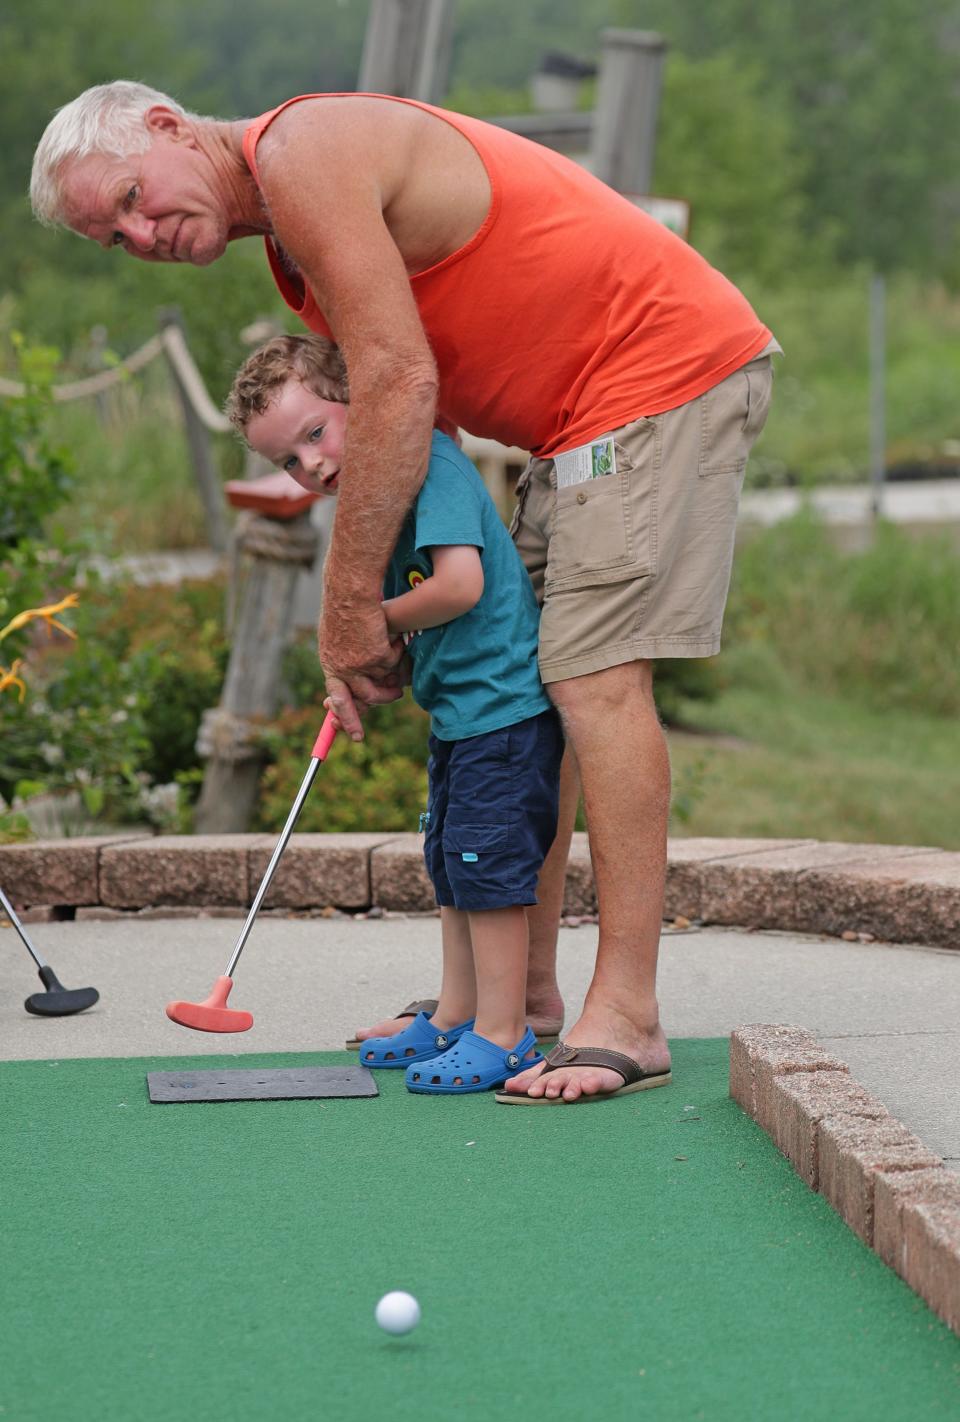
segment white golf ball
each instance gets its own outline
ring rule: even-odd
[[[391,1291],[380,1299],[375,1310],[375,1319],[380,1328],[393,1335],[403,1335],[412,1331],[420,1321],[421,1311],[417,1300],[410,1294],[404,1291]]]

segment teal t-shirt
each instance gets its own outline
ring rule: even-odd
[[[416,701],[431,714],[431,731],[441,740],[460,740],[511,725],[550,708],[540,680],[537,661],[539,611],[530,581],[508,532],[475,467],[451,439],[434,430],[428,475],[406,520],[386,572],[385,597],[396,597],[433,573],[428,550],[432,546],[469,545],[479,548],[485,587],[479,602],[469,611],[443,625],[412,634],[407,645],[413,662],[412,692]]]

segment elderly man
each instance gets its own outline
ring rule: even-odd
[[[522,1073],[508,1084],[509,1098],[532,1103],[571,1102],[669,1080],[669,1049],[659,1021],[655,976],[664,893],[670,767],[652,693],[654,659],[716,654],[730,573],[737,502],[748,452],[767,417],[775,342],[738,291],[686,244],[569,160],[494,126],[417,102],[362,94],[304,95],[253,121],[221,122],[189,114],[168,96],[122,80],[88,91],[53,117],[36,151],[31,192],[37,217],[144,260],[209,264],[237,237],[261,236],[279,290],[307,326],[337,339],[350,372],[351,407],[334,540],[327,559],[320,653],[334,707],[354,740],[363,735],[357,707],[396,697],[399,648],[389,642],[379,604],[382,576],[403,519],[425,474],[432,427],[461,428],[530,450],[512,531],[542,605],[539,657],[542,678],[560,712],[568,744],[561,829],[541,878],[539,908],[532,913],[528,1011],[539,1033],[559,1029],[563,1012],[555,976],[556,935],[580,773],[600,912],[599,956],[583,1010],[549,1065]],[[381,1035],[402,1025],[395,1018],[363,1033]]]

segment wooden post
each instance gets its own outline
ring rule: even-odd
[[[649,195],[652,179],[656,133],[666,41],[658,33],[618,29],[606,29],[601,32],[602,52],[597,88],[597,99],[590,166],[595,175],[619,191],[639,195]]]
[[[260,318],[240,330],[240,338],[250,352],[277,336],[283,334],[283,327],[281,323],[271,318]],[[275,470],[269,461],[247,445],[245,449],[244,468],[244,477],[248,479],[259,478]]]
[[[277,710],[282,655],[287,642],[296,585],[300,571],[313,565],[318,539],[309,517],[313,496],[301,492],[285,474],[272,474],[262,479],[232,481],[225,487],[230,503],[243,511],[235,529],[236,552],[246,563],[228,666],[219,705],[203,714],[196,749],[207,762],[194,824],[197,834],[242,832],[248,828],[256,803],[262,758],[255,739],[257,725],[269,720]]]
[[[188,444],[198,489],[203,507],[209,546],[217,552],[225,552],[228,546],[229,533],[221,480],[211,445],[210,434],[195,410],[188,390],[179,372],[172,361],[168,361],[183,413]],[[173,325],[183,330],[183,320],[179,308],[169,307],[158,312],[161,329]]]
[[[97,374],[106,368],[104,357],[107,346],[108,330],[104,324],[95,324],[90,331],[87,363],[92,374]],[[109,407],[106,392],[100,391],[94,396],[99,423],[105,427],[109,421]]]
[[[312,569],[304,569],[299,576],[295,592],[291,629],[291,636],[308,629],[316,634],[322,611],[324,564],[331,540],[337,500],[329,498],[319,498],[308,516],[317,537],[317,551]]]
[[[883,274],[873,273],[870,286],[870,360],[870,454],[871,512],[875,524],[881,515],[886,468],[886,418],[885,395],[886,371],[886,286]]]
[[[396,95],[438,104],[446,91],[449,70],[453,22],[453,0],[372,0],[365,36],[358,81],[358,91]]]

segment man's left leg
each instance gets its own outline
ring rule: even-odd
[[[660,1025],[656,991],[656,969],[663,912],[670,785],[669,758],[652,694],[653,663],[644,659],[550,684],[549,690],[560,711],[564,729],[579,764],[599,907],[599,944],[595,970],[580,1018],[563,1036],[568,1046],[600,1047],[625,1053],[649,1073],[669,1070],[670,1051]],[[540,1080],[540,1067],[519,1075],[506,1084],[510,1093],[573,1099],[619,1088],[624,1081],[615,1071],[596,1067],[556,1068]]]

